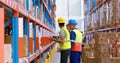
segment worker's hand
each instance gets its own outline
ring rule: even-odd
[[[57,39],[50,37],[49,40],[55,41]]]

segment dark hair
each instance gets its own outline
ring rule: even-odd
[[[66,23],[58,23],[60,24],[58,25],[63,27],[65,24]]]

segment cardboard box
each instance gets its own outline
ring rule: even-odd
[[[10,35],[5,35],[5,44],[12,44],[12,36]]]
[[[103,13],[102,24],[102,28],[105,28],[106,26],[106,16],[107,18],[106,14],[107,14],[106,6],[107,8],[106,4],[103,4]]]
[[[83,50],[81,51],[86,52],[90,52],[90,47],[85,47],[81,49]]]
[[[110,62],[108,63],[120,63],[120,57],[112,57],[111,59],[110,57]]]
[[[40,57],[37,61],[37,63],[43,63],[42,57],[41,59]]]
[[[19,0],[19,2],[20,6],[24,9],[26,9],[26,0]]]
[[[86,56],[89,57],[94,57],[94,53],[92,52],[86,52]]]
[[[102,0],[96,0],[97,4],[98,5],[101,1]]]
[[[109,58],[105,58],[103,57],[97,60],[99,61],[96,63],[109,63],[110,61],[110,59]]]
[[[5,63],[11,63],[12,61],[12,48],[11,44],[5,44],[4,47],[4,53],[5,51],[4,56],[5,58],[4,59]]]
[[[115,48],[112,48],[110,49],[110,53],[112,54],[112,57],[120,57],[120,47],[118,48],[117,51],[116,50]],[[116,53],[117,52],[117,53]]]
[[[25,34],[24,36],[24,56],[26,57],[28,53],[28,38]]]
[[[88,63],[95,63],[95,57],[88,57]]]
[[[113,11],[112,9],[113,14],[112,19],[114,24],[117,25],[120,23],[119,18],[120,20],[120,10],[119,6],[120,4],[120,0],[114,0],[110,1],[112,2],[112,7]]]
[[[101,53],[109,53],[110,49],[109,51],[110,47],[110,43],[101,43],[103,42],[100,43],[96,46],[98,46],[98,51]]]

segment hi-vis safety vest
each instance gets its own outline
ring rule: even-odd
[[[62,44],[60,44],[60,49],[63,50],[70,49],[71,47],[70,39],[70,35],[69,31],[65,28],[62,28],[60,31],[64,30],[66,34],[64,41],[64,43]]]
[[[75,40],[70,40],[75,43],[74,44],[72,47],[72,51],[81,52],[82,50],[82,33],[78,32],[80,31],[75,29],[72,31],[75,32],[76,36]]]

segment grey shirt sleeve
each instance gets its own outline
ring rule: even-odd
[[[66,35],[65,30],[61,30],[59,34],[59,36],[61,36],[65,37]]]

